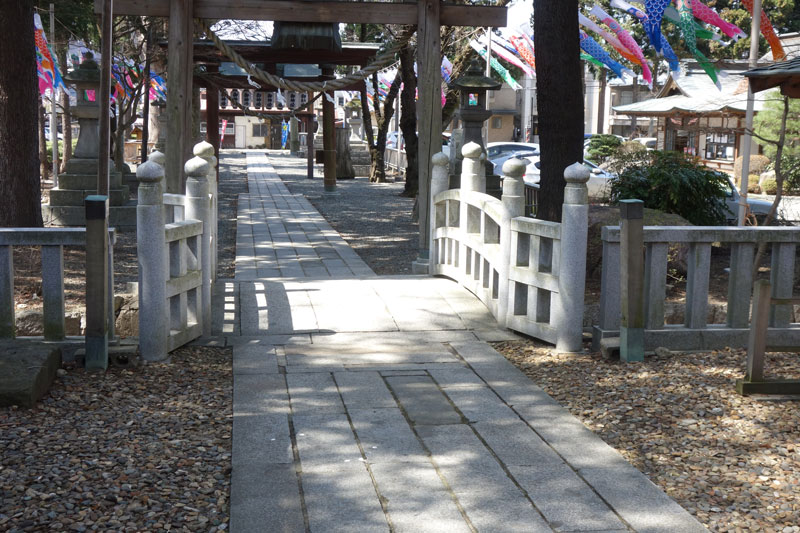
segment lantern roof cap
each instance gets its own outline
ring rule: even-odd
[[[461,76],[451,83],[451,87],[460,90],[499,90],[503,83],[497,81],[490,77],[484,75],[480,64],[478,60],[473,58],[467,71]]]
[[[100,83],[100,71],[98,63],[96,62],[92,53],[88,52],[79,66],[64,76],[64,80],[67,82],[76,83]]]

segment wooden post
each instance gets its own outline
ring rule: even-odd
[[[644,296],[643,205],[642,200],[621,200],[620,205],[621,224],[620,237],[620,288],[621,310],[620,341],[620,360],[628,362],[644,360]]]
[[[440,101],[441,77],[440,0],[418,0],[418,39],[417,54],[419,99],[418,122],[419,141],[418,146],[419,178],[417,202],[419,215],[419,254],[411,269],[415,273],[425,273],[429,272],[430,226],[430,187],[432,160],[433,155],[441,151],[441,126],[442,118]]]
[[[770,295],[771,287],[768,280],[757,280],[753,292],[752,315],[752,322],[749,334],[747,352],[747,363],[745,381],[764,381],[764,360],[766,349],[766,339],[770,310]]]
[[[114,0],[104,0],[102,13],[101,60],[100,94],[97,100],[100,108],[99,131],[99,139],[100,143],[99,152],[97,191],[97,195],[108,196],[110,187],[109,183],[110,135],[110,111],[109,107],[110,95],[110,86],[112,51],[113,1]]]
[[[323,110],[323,140],[324,162],[324,192],[334,192],[336,189],[336,152],[334,104],[324,94],[322,98]],[[325,65],[322,69],[323,76],[333,79],[333,68]]]
[[[106,370],[108,365],[108,299],[107,295],[108,263],[108,215],[109,203],[107,195],[90,195],[85,199],[86,221],[86,322],[85,345],[85,368]]]
[[[167,193],[179,194],[183,192],[182,181],[184,156],[186,149],[184,144],[189,112],[191,104],[191,88],[187,81],[187,72],[190,68],[186,49],[192,46],[191,37],[187,43],[186,27],[193,15],[193,0],[171,0],[168,47],[167,117],[166,162],[165,169]]]
[[[150,47],[152,39],[152,27],[148,28],[145,46],[144,98],[143,107],[143,114],[142,118],[143,122],[141,147],[140,156],[140,160],[143,164],[147,159],[148,154],[150,109],[150,93],[151,79],[150,75],[151,67],[151,52]]]
[[[306,116],[306,128],[307,134],[306,138],[307,148],[307,179],[313,179],[314,175],[314,123],[313,119],[314,115]],[[310,93],[309,99],[313,98],[313,93]],[[313,106],[312,111],[313,113]]]
[[[206,92],[207,96],[206,101],[207,116],[206,114],[207,130],[207,140],[214,148],[215,157],[219,160],[220,143],[219,126],[219,91],[215,88],[208,87]],[[219,169],[217,166],[215,170],[216,181],[219,182]]]

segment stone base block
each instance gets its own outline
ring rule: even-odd
[[[85,210],[83,206],[58,206],[42,205],[42,211],[45,222],[57,226],[85,226]],[[129,203],[128,205],[120,206],[111,206],[109,216],[109,227],[113,227],[120,231],[133,231],[136,227],[136,203]]]
[[[355,176],[360,177],[368,177],[370,174],[371,165],[367,164],[368,165],[354,165]]]
[[[60,368],[62,355],[61,348],[40,342],[9,340],[1,340],[0,345],[0,407],[15,405],[22,407],[31,408],[46,393],[56,376],[56,371]]]
[[[96,194],[95,188],[85,190],[69,189],[60,188],[50,190],[50,206],[74,206],[83,207],[86,196]],[[110,205],[115,206],[122,206],[128,203],[130,198],[130,191],[127,185],[120,188],[111,190],[109,195]]]
[[[96,191],[97,187],[97,167],[95,162],[95,166],[92,171],[85,173],[77,173],[67,172],[59,175],[59,189],[90,190]],[[122,184],[122,173],[115,171],[111,171],[109,177],[110,187],[112,190],[121,188]]]

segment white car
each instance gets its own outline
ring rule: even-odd
[[[512,142],[497,142],[487,143],[486,147],[488,159],[493,161],[498,158],[514,153],[519,153],[524,152],[528,153],[532,152],[536,154],[540,154],[539,145],[534,143],[526,143]]]
[[[637,138],[632,140],[643,145],[649,150],[655,150],[657,145],[657,138],[653,137],[643,137]]]
[[[582,163],[590,170],[590,177],[587,185],[589,198],[600,200],[607,199],[610,185],[610,179],[616,175],[601,168],[594,163],[586,160]],[[525,181],[526,185],[538,185],[540,178],[540,161],[538,157],[533,164],[533,169],[527,168],[525,176]]]

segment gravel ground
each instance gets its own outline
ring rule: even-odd
[[[415,199],[400,196],[404,186],[403,182],[371,183],[365,178],[338,181],[336,195],[324,195],[321,166],[316,164],[315,179],[307,179],[306,166],[297,167],[298,158],[290,156],[282,152],[269,150],[267,154],[279,175],[292,193],[304,195],[331,225],[378,275],[410,274],[412,262],[418,257],[419,225],[410,220]]]
[[[183,347],[172,353],[171,363],[150,364],[133,369],[110,369],[106,374],[91,374],[77,368],[67,368],[52,386],[48,395],[33,410],[0,409],[0,531],[193,531],[216,532],[228,528],[229,475],[231,468],[232,369],[230,348]]]
[[[606,360],[596,353],[576,355],[552,355],[552,347],[530,340],[498,343],[495,347],[553,397],[713,531],[761,531],[790,533],[800,531],[800,415],[797,402],[742,397],[735,392],[735,380],[743,376],[746,354],[740,350],[666,354],[648,357],[644,363],[628,364]],[[773,376],[800,377],[800,358],[795,354],[769,354],[765,367]]]

